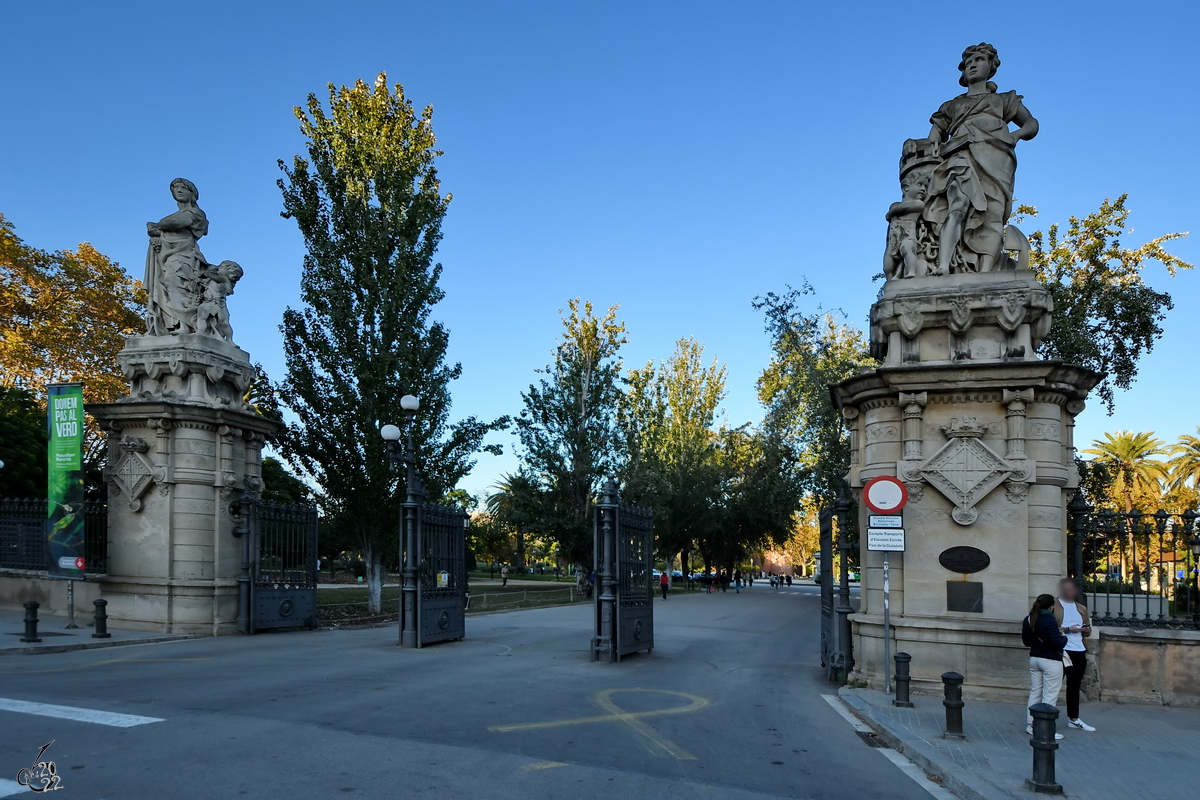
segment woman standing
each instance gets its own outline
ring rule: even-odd
[[[1031,689],[1027,703],[1027,733],[1032,734],[1033,719],[1028,708],[1040,703],[1056,705],[1063,678],[1063,650],[1068,640],[1060,631],[1054,612],[1055,598],[1048,594],[1042,594],[1036,599],[1029,616],[1024,619],[1022,629],[1023,644],[1030,647],[1030,665]],[[1056,739],[1061,739],[1063,735],[1055,733]]]
[[[1064,665],[1067,699],[1068,727],[1092,733],[1096,729],[1079,719],[1079,699],[1082,680],[1087,667],[1086,650],[1083,638],[1091,635],[1090,616],[1087,608],[1077,601],[1078,587],[1073,578],[1063,578],[1059,584],[1059,598],[1054,607],[1054,615],[1060,630],[1067,638],[1065,651],[1071,663]]]

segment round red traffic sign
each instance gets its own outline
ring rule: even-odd
[[[907,488],[903,482],[893,476],[881,476],[869,480],[863,487],[863,499],[868,508],[878,514],[891,514],[899,512],[906,504],[908,500],[908,493]]]

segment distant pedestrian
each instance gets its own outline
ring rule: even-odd
[[[776,587],[776,579],[774,574],[772,573],[769,578],[769,582],[771,587],[774,588]]]
[[[1087,667],[1086,649],[1083,639],[1090,636],[1091,631],[1089,610],[1082,604],[1077,602],[1078,586],[1073,578],[1064,578],[1059,583],[1059,598],[1054,605],[1054,615],[1060,630],[1068,640],[1064,650],[1063,670],[1066,684],[1068,727],[1092,733],[1096,729],[1079,719],[1079,705],[1081,684]]]
[[[785,576],[786,582],[787,587],[790,588],[792,584],[792,576],[789,574]]]
[[[509,569],[507,564],[503,564],[501,570],[502,587],[506,587],[509,573]]]
[[[663,599],[666,600],[670,585],[669,580],[669,576],[665,571],[660,574],[660,585]]]
[[[1052,706],[1056,705],[1063,678],[1063,650],[1068,640],[1060,631],[1054,615],[1055,598],[1047,593],[1038,596],[1029,615],[1022,622],[1022,639],[1024,644],[1030,648],[1030,666],[1031,688],[1027,703],[1027,734],[1033,735],[1033,718],[1028,709],[1034,705],[1044,703]],[[1056,739],[1062,739],[1062,734],[1055,733]]]
[[[740,594],[740,589],[742,585],[742,576],[739,570],[734,572],[734,578],[735,592]]]

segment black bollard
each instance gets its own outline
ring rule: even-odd
[[[24,602],[26,613],[24,620],[25,626],[24,636],[20,641],[28,643],[35,643],[43,641],[38,636],[37,626],[38,622],[37,610],[40,604],[34,601]]]
[[[964,705],[962,698],[962,685],[965,679],[961,674],[954,672],[948,672],[941,675],[944,685],[944,697],[943,704],[945,708],[946,722],[943,739],[964,740],[962,709]]]
[[[910,699],[910,669],[911,655],[903,652],[898,652],[894,655],[895,667],[895,697],[892,704],[897,707],[910,708],[915,707]]]
[[[95,611],[95,631],[92,635],[92,638],[111,638],[111,634],[107,630],[106,626],[107,618],[106,609],[107,601],[103,599],[98,599],[94,601]]]
[[[1033,750],[1033,768],[1032,779],[1027,779],[1025,783],[1027,788],[1039,793],[1063,794],[1063,787],[1056,782],[1055,769],[1056,750],[1059,748],[1056,740],[1056,720],[1060,712],[1056,707],[1042,703],[1032,706],[1029,710],[1034,719],[1033,726],[1033,735],[1030,743]]]

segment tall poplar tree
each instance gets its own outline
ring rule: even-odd
[[[360,543],[367,568],[370,612],[378,612],[384,562],[396,561],[398,495],[405,490],[389,471],[380,426],[405,422],[399,399],[406,394],[416,395],[422,404],[412,430],[418,464],[431,499],[443,497],[474,464],[473,456],[482,449],[498,453],[498,446],[482,447],[483,436],[507,421],[482,422],[472,416],[450,425],[450,382],[461,376],[461,365],[445,363],[449,331],[429,317],[444,294],[437,284],[443,267],[433,261],[450,197],[442,194],[435,164],[438,155],[430,105],[418,112],[397,83],[390,91],[384,73],[370,86],[360,80],[351,87],[329,85],[328,111],[314,94],[295,113],[307,142],[307,157],[296,155],[290,167],[280,160],[284,217],[295,220],[307,245],[301,284],[302,309],[287,308],[281,325],[288,376],[275,388],[280,404],[294,415],[277,443],[282,454],[320,487],[323,509]]]

